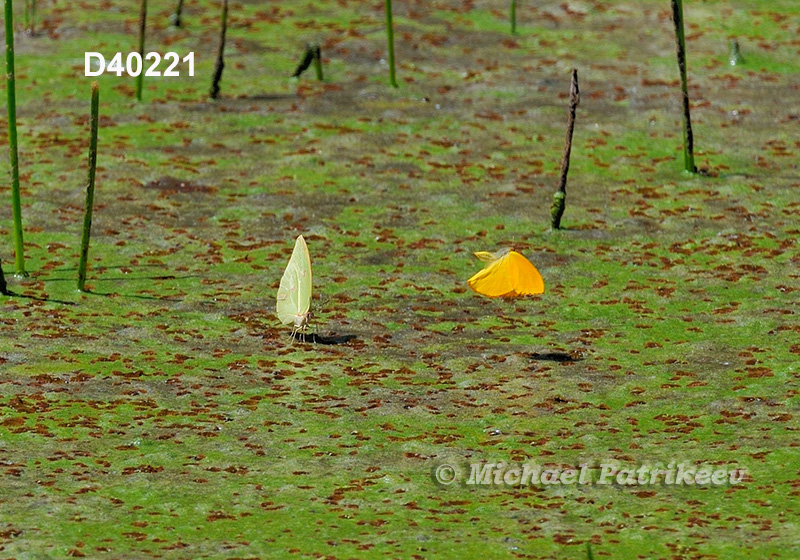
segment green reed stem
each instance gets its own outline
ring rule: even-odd
[[[99,85],[96,81],[91,84],[91,114],[88,181],[87,185],[84,220],[82,237],[77,286],[79,291],[85,291],[86,272],[92,221],[96,168],[99,113]]]
[[[220,86],[219,86],[225,65],[224,60],[224,52],[226,39],[228,4],[228,0],[223,0],[221,20],[221,33],[218,53],[210,93],[210,99],[217,99],[220,91]]]
[[[316,45],[313,47],[314,51],[314,62],[316,74],[318,81],[323,81],[323,69],[321,57],[321,49],[319,45]]]
[[[390,75],[389,83],[392,87],[397,88],[398,86],[396,78],[395,66],[394,43],[394,39],[392,13],[392,0],[385,0],[385,7],[386,29],[388,48],[388,59]]]
[[[12,0],[4,0],[6,51],[7,99],[8,127],[9,151],[12,185],[11,184],[13,223],[13,235],[15,251],[16,276],[27,276],[24,264],[24,251],[21,206],[17,132],[16,110],[14,48],[13,5]]]
[[[517,33],[516,10],[516,0],[511,0],[510,5],[510,13],[511,33],[515,35]]]
[[[678,63],[680,72],[683,110],[684,153],[685,169],[690,172],[695,173],[697,169],[694,162],[693,145],[693,137],[690,112],[690,103],[688,93],[685,41],[682,0],[671,0],[672,9],[676,35],[676,42]]]
[[[144,67],[146,26],[147,12],[147,0],[141,0],[139,23],[139,44],[138,51],[142,61],[142,67],[141,71],[136,78],[136,97],[137,101],[142,101],[142,96],[143,82],[145,71]]]

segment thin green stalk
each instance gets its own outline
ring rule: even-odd
[[[147,8],[147,0],[141,0],[140,14],[139,19],[139,46],[138,51],[142,61],[144,61],[145,51],[145,38],[146,30]],[[143,63],[142,70],[136,78],[136,98],[138,102],[142,100],[143,79],[145,72]]]
[[[92,221],[97,155],[97,147],[99,112],[99,85],[96,81],[91,84],[91,115],[88,180],[87,186],[83,230],[79,265],[78,270],[78,281],[77,286],[79,291],[85,291],[86,272]]]
[[[510,5],[510,12],[511,34],[517,34],[516,13],[516,0],[511,0]]]
[[[321,49],[319,45],[314,45],[313,50],[314,48],[314,62],[316,74],[318,81],[323,81],[323,70],[321,56]]]
[[[29,32],[32,36],[35,32],[36,14],[36,0],[30,0],[30,21]]]
[[[13,223],[13,234],[15,250],[15,263],[17,276],[27,276],[24,264],[24,251],[21,208],[18,151],[16,114],[15,77],[14,53],[13,0],[4,0],[6,51],[7,99],[8,127],[9,151],[12,185],[11,184]]]
[[[394,47],[394,39],[392,15],[392,4],[391,0],[385,0],[385,6],[386,28],[388,47],[388,61],[390,73],[390,78],[389,82],[392,87],[397,88],[398,86],[396,79]]]
[[[573,68],[572,73],[567,127],[564,151],[562,156],[560,180],[558,189],[554,196],[554,200],[551,209],[551,225],[552,229],[560,229],[561,225],[561,221],[565,208],[566,191],[567,177],[569,169],[572,140],[574,128],[576,112],[580,99],[577,70]]]
[[[224,68],[224,53],[226,38],[227,22],[228,4],[228,0],[223,0],[221,23],[221,32],[219,48],[210,93],[210,99],[217,99],[220,91],[219,83],[220,83]]]
[[[182,27],[182,14],[183,0],[178,0],[177,6],[175,11],[171,18],[173,25],[178,28]]]
[[[682,100],[683,112],[684,151],[685,169],[690,172],[695,173],[697,169],[694,162],[693,147],[693,137],[690,113],[690,105],[688,93],[684,26],[683,19],[683,11],[682,0],[671,0],[676,36],[677,55],[681,81]]]

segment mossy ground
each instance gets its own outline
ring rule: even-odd
[[[221,100],[208,102],[220,7],[213,1],[186,2],[183,30],[169,28],[169,3],[151,7],[147,50],[195,52],[196,76],[146,79],[143,104],[133,102],[133,77],[102,76],[100,154],[87,295],[75,292],[83,203],[91,78],[83,77],[84,51],[133,51],[138,7],[130,0],[39,5],[38,35],[16,38],[27,278],[8,280],[15,297],[2,297],[0,372],[0,550],[2,558],[94,557],[125,558],[476,558],[584,558],[586,541],[597,558],[797,558],[798,280],[798,31],[800,21],[794,1],[686,2],[689,69],[699,176],[682,173],[678,83],[668,2],[519,3],[519,35],[511,37],[501,2],[395,2],[399,90],[388,88],[381,2],[232,2]],[[628,467],[674,461],[748,470],[742,484],[721,486],[438,486],[430,476],[436,465],[484,462],[528,462],[565,467],[614,461]],[[357,335],[347,346],[293,344],[273,314],[275,292],[296,236],[305,234],[312,256],[316,331]],[[541,298],[490,301],[467,290],[465,280],[481,266],[471,252],[512,246],[527,255],[544,275],[547,291]],[[549,232],[549,209],[560,163],[571,67],[579,68],[581,91],[563,231]],[[308,41],[321,43],[327,82],[289,78]],[[1,209],[2,264],[12,263],[10,203]],[[737,37],[746,63],[730,67],[727,43]]]

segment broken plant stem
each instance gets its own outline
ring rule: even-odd
[[[743,56],[741,54],[740,47],[737,39],[730,39],[729,64],[732,66],[734,66],[745,63]]]
[[[224,68],[224,53],[226,36],[228,5],[228,0],[223,0],[222,6],[221,25],[221,33],[218,53],[210,93],[210,99],[217,99],[220,91],[219,83],[220,83]]]
[[[682,0],[671,0],[672,9],[676,35],[677,56],[680,73],[681,83],[683,115],[684,147],[684,158],[686,171],[693,173],[697,171],[694,161],[693,146],[693,136],[691,124],[690,109],[690,104],[688,92],[684,26],[683,21],[683,13]]]
[[[560,180],[558,189],[554,196],[553,203],[551,209],[551,225],[552,229],[560,229],[561,225],[561,219],[565,209],[566,187],[569,168],[570,158],[576,111],[580,98],[577,69],[573,69],[572,73],[567,127],[564,151],[562,156]]]
[[[139,42],[138,51],[140,56],[140,60],[144,62],[145,52],[144,53],[145,46],[146,23],[147,13],[147,0],[141,0],[139,23]],[[136,98],[138,102],[142,100],[143,79],[145,72],[143,67],[136,78]]]
[[[315,54],[315,46],[310,44],[309,43],[306,47],[303,58],[293,73],[292,77],[299,78],[304,71],[314,62]]]
[[[13,7],[13,0],[4,0],[6,53],[7,102],[9,153],[12,182],[11,186],[13,225],[13,235],[15,250],[15,264],[17,276],[27,276],[24,264],[24,251],[21,208],[18,151],[17,135],[16,112],[14,48]]]
[[[99,112],[99,85],[96,81],[91,84],[91,115],[88,178],[86,194],[85,209],[78,275],[78,281],[77,286],[79,291],[85,291],[86,272],[92,221],[97,155],[97,147]]]
[[[394,39],[392,15],[392,0],[385,0],[385,9],[386,29],[388,48],[388,60],[390,76],[389,82],[392,87],[397,88],[398,86],[396,79],[395,66],[394,43]]]

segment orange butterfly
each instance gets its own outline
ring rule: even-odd
[[[493,253],[482,251],[474,253],[477,258],[490,264],[469,279],[468,284],[474,291],[489,297],[513,297],[544,293],[544,283],[542,277],[534,265],[518,252],[506,249]]]

